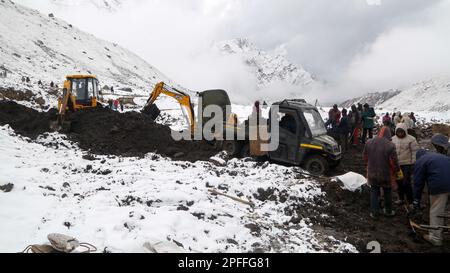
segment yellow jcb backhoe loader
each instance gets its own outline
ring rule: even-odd
[[[85,109],[95,108],[102,105],[98,102],[99,96],[99,85],[97,77],[94,75],[67,75],[63,87],[63,94],[58,100],[58,115],[56,124],[52,125],[56,131],[68,126],[64,121],[65,115],[67,111],[73,112]]]

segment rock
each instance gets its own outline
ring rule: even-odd
[[[91,154],[86,154],[88,155],[83,155],[82,158],[86,160],[91,161],[97,160],[97,158]]]
[[[99,172],[99,174],[104,175],[108,175],[112,173],[112,171],[110,170],[106,170]]]
[[[251,223],[247,224],[244,226],[249,229],[250,229],[251,232],[256,234],[260,234],[261,230],[261,228],[255,224]]]
[[[200,220],[203,220],[205,217],[205,213],[204,213],[194,212],[196,213],[191,213],[192,215]]]
[[[8,184],[0,186],[0,190],[1,190],[6,193],[11,192],[14,186],[14,184],[10,183],[8,183]]]
[[[220,184],[218,187],[218,189],[224,191],[228,191],[229,190],[229,186],[226,184]]]
[[[69,188],[70,186],[71,185],[67,182],[64,182],[63,185],[64,188]]]
[[[69,230],[71,226],[72,226],[70,222],[64,222],[63,225],[67,227]]]
[[[189,209],[189,208],[183,205],[179,205],[177,209],[179,211],[188,211]]]
[[[227,164],[227,162],[223,159],[216,157],[211,157],[209,160],[209,162],[213,163],[216,166],[221,167],[225,167]]]

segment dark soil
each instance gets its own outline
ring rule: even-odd
[[[20,105],[12,101],[0,101],[0,125],[4,125],[9,124],[15,132],[21,135],[34,139],[42,134],[50,131],[50,120],[56,120],[56,110],[54,109],[47,112],[39,112],[30,108]]]
[[[415,252],[419,253],[428,252],[450,252],[450,244],[447,239],[447,244],[440,248],[432,246],[419,237],[427,232],[422,231],[417,238],[412,236],[406,209],[402,206],[395,206],[396,216],[392,218],[382,217],[376,221],[370,218],[370,188],[364,185],[360,192],[352,192],[342,189],[340,184],[324,178],[320,180],[322,186],[322,190],[326,192],[328,204],[318,204],[318,207],[321,212],[333,217],[332,219],[315,218],[319,230],[323,228],[326,233],[331,234],[339,239],[347,241],[354,245],[362,252],[368,252],[367,244],[372,241],[376,241],[380,243],[383,252],[405,253]],[[336,174],[342,174],[351,171],[366,176],[366,165],[362,156],[364,146],[362,144],[351,148],[344,154],[341,166],[336,170]],[[413,218],[417,224],[427,224],[429,220],[429,209],[427,208]],[[425,139],[421,139],[419,144],[423,147],[429,147],[429,140]],[[394,191],[392,199],[396,200],[396,194]],[[423,197],[425,203],[427,203],[425,193]]]
[[[175,141],[171,136],[171,128],[158,124],[140,113],[136,112],[121,113],[107,109],[91,109],[68,114],[65,120],[71,123],[70,129],[66,134],[70,140],[78,143],[81,148],[94,154],[125,156],[143,156],[149,152],[153,152],[170,157],[174,157],[178,160],[185,160],[193,162],[200,160],[207,160],[219,151],[213,145],[203,141]],[[0,125],[8,124],[19,134],[34,139],[40,135],[50,131],[50,123],[56,119],[56,110],[52,109],[48,112],[39,112],[11,101],[0,101]]]
[[[370,189],[365,185],[361,192],[352,192],[342,189],[338,183],[334,182],[326,182],[322,184],[322,188],[327,194],[327,199],[330,205],[319,206],[319,210],[328,215],[333,217],[333,220],[323,219],[317,225],[328,233],[334,236],[338,239],[345,240],[354,245],[362,252],[368,252],[367,244],[372,241],[376,241],[380,243],[382,252],[397,253],[421,253],[430,252],[435,253],[450,252],[450,244],[447,239],[446,244],[442,247],[433,247],[418,236],[416,238],[412,236],[408,218],[406,211],[402,206],[395,206],[395,210],[397,215],[391,218],[381,216],[377,221],[369,217],[370,211]],[[426,224],[428,220],[428,210],[425,209],[413,218],[419,224]],[[427,234],[423,230],[419,235]]]

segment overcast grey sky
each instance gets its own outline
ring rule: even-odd
[[[304,66],[307,70],[330,83],[329,88],[340,90],[346,97],[363,93],[407,86],[419,81],[450,73],[450,0],[216,0],[126,0],[123,8],[114,14],[87,8],[59,9],[49,4],[50,0],[18,0],[47,12],[51,10],[58,16],[99,37],[119,43],[135,52],[175,80],[192,88],[203,88],[207,85],[223,85],[230,87],[230,78],[235,78],[237,88],[246,88],[248,79],[243,75],[233,60],[224,60],[208,51],[212,42],[240,37],[247,37],[262,49],[270,50],[280,45],[285,45],[289,59]],[[326,96],[331,96],[331,92],[324,91]]]

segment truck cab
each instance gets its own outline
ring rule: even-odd
[[[304,100],[294,100],[292,99],[274,103],[271,108],[267,125],[263,124],[258,125],[258,127],[264,126],[267,130],[269,137],[273,128],[269,127],[276,121],[271,121],[272,117],[276,117],[278,122],[279,134],[278,146],[275,150],[268,152],[261,152],[260,145],[265,142],[262,140],[250,140],[250,129],[249,121],[235,130],[245,130],[245,140],[225,141],[224,148],[230,155],[251,156],[256,157],[265,156],[275,162],[297,166],[301,166],[312,174],[319,175],[323,175],[330,169],[339,165],[342,156],[340,146],[332,137],[328,136],[325,124],[320,114],[315,106],[309,104]],[[278,113],[272,113],[276,108]]]
[[[314,174],[324,174],[329,168],[339,165],[342,156],[340,147],[336,141],[331,137],[327,135],[327,131],[323,119],[315,106],[306,103],[304,100],[286,100],[273,104],[278,106],[279,112],[277,113],[279,126],[279,145],[276,150],[268,153],[268,155],[271,160],[304,167],[305,169]]]

